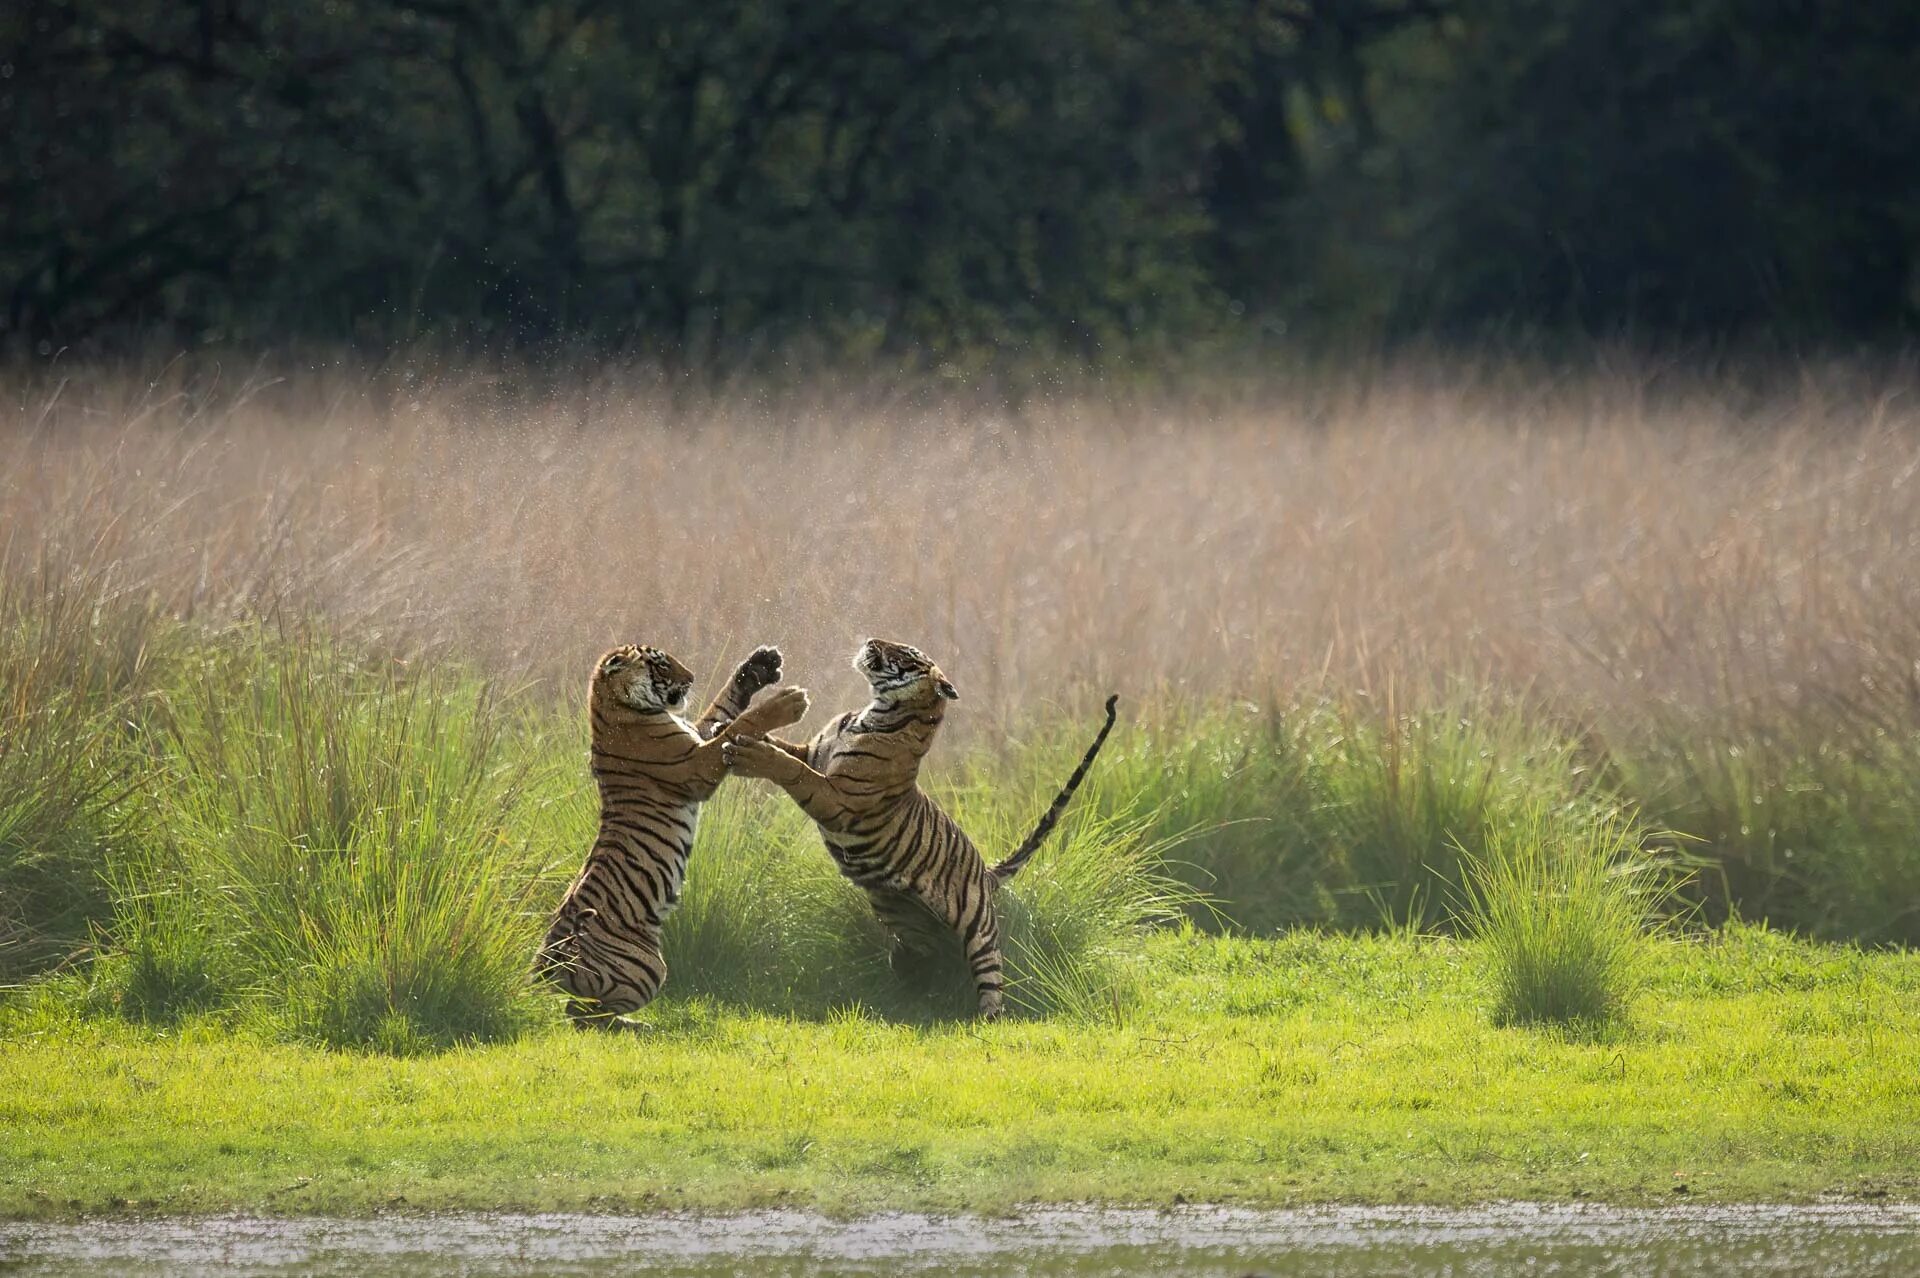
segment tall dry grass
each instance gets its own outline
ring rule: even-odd
[[[585,375],[534,390],[499,377],[317,368],[279,377],[172,365],[153,378],[87,368],[15,378],[0,407],[0,533],[10,574],[40,558],[113,567],[177,611],[206,615],[289,606],[322,614],[402,648],[447,644],[503,675],[554,680],[571,697],[590,656],[614,640],[651,639],[716,672],[745,645],[776,640],[827,710],[859,695],[846,655],[866,632],[911,638],[953,673],[976,724],[1103,689],[1262,700],[1321,685],[1417,703],[1430,688],[1463,682],[1591,703],[1721,710],[1780,700],[1801,707],[1859,695],[1863,678],[1911,677],[1920,617],[1920,402],[1904,375],[1811,370],[1766,390],[1637,368],[1554,379],[1504,367],[1387,366],[1365,374],[1268,379],[1181,400],[1073,395],[1011,411],[962,395],[823,383],[804,390],[688,393],[639,378]]]

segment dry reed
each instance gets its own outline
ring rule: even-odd
[[[1275,378],[1181,398],[1066,394],[1011,411],[974,397],[862,386],[688,394],[643,378],[595,374],[534,389],[497,376],[311,368],[283,378],[168,366],[156,377],[83,369],[18,378],[0,408],[0,540],[7,572],[100,571],[171,610],[204,617],[295,608],[405,652],[449,647],[507,677],[555,681],[568,698],[594,652],[625,639],[661,643],[710,675],[752,643],[778,641],[825,711],[859,695],[845,657],[867,632],[907,638],[933,653],[960,684],[976,723],[1004,722],[1028,702],[1074,702],[1108,687],[1171,697],[1285,698],[1321,686],[1405,702],[1457,681],[1581,707],[1748,713],[1761,703],[1831,708],[1891,679],[1910,688],[1920,641],[1920,406],[1901,374],[1811,370],[1758,393],[1732,381],[1603,369],[1556,381],[1493,365],[1446,370],[1411,362],[1360,375]]]

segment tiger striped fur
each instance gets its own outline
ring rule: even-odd
[[[1117,697],[1107,699],[1105,723],[1071,777],[1024,844],[990,870],[966,834],[917,784],[918,769],[943,721],[946,704],[959,695],[937,666],[912,647],[869,638],[853,663],[868,680],[875,699],[860,712],[843,714],[803,746],[768,736],[742,734],[726,748],[734,772],[775,781],[820,826],[828,851],[843,874],[863,890],[892,939],[896,964],[932,956],[956,936],[973,978],[981,1018],[994,1019],[1002,1011],[1005,980],[995,893],[1025,865],[1057,822],[1113,727]]]
[[[775,648],[759,648],[743,663],[697,724],[689,725],[678,716],[694,679],[674,657],[656,649],[623,646],[601,657],[590,682],[591,763],[600,798],[599,832],[587,862],[559,905],[536,960],[535,971],[570,995],[566,1010],[577,1027],[621,1028],[621,1016],[645,1006],[658,993],[668,974],[661,948],[661,925],[679,900],[701,803],[713,794],[726,773],[725,743],[737,732],[763,733],[798,721],[808,708],[805,690],[790,687],[753,706],[753,696],[779,679],[781,656]]]

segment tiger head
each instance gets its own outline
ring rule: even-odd
[[[637,711],[676,711],[684,707],[693,682],[693,674],[670,654],[655,648],[624,645],[605,654],[597,666],[591,683],[590,696],[595,705],[613,704]]]
[[[868,681],[877,700],[887,704],[940,698],[958,700],[958,691],[935,664],[914,647],[869,637],[856,653],[853,665]]]

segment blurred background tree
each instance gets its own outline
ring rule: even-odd
[[[1197,341],[1365,341],[1507,332],[1814,341],[1900,340],[1920,321],[1920,9],[1899,0],[1052,0],[1007,6],[839,0],[301,0],[18,0],[0,9],[0,336],[13,351],[120,342],[439,341],[496,348],[575,340],[701,366],[801,345],[841,359],[887,354],[956,362],[1006,350],[1099,361]]]

